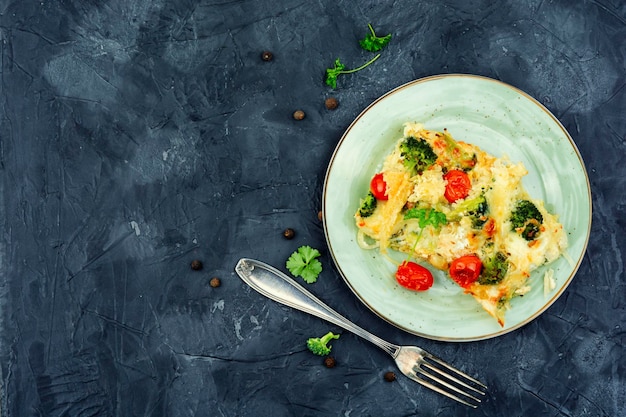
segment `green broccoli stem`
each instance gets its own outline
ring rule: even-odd
[[[321,338],[320,337],[321,342],[325,345],[327,345],[330,340],[333,339],[338,339],[340,335],[336,335],[331,332],[328,332],[328,333]]]
[[[459,216],[463,213],[467,211],[473,211],[478,210],[481,203],[485,203],[485,198],[483,194],[471,199],[460,202],[455,209],[451,211],[448,215],[451,219]]]
[[[361,70],[365,68],[371,64],[378,59],[381,55],[382,54],[377,54],[374,58],[357,68],[349,70],[342,70],[337,72],[337,74],[347,74],[356,72]]]

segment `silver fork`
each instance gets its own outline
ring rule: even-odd
[[[470,407],[475,408],[480,404],[481,400],[478,396],[484,396],[487,388],[483,383],[456,369],[435,356],[416,346],[401,346],[390,343],[370,333],[356,325],[329,307],[286,275],[272,266],[256,260],[243,258],[236,265],[235,270],[244,282],[260,293],[273,300],[318,317],[337,325],[371,342],[392,356],[401,372],[411,379],[435,391]]]

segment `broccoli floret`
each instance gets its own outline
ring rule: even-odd
[[[329,354],[331,350],[332,346],[328,345],[329,341],[333,339],[338,339],[341,335],[336,335],[329,331],[327,334],[320,338],[309,338],[307,341],[307,348],[313,353],[317,355],[324,356]]]
[[[400,145],[400,149],[401,155],[404,159],[404,165],[413,173],[421,174],[426,169],[435,163],[437,156],[428,142],[422,138],[407,137]]]
[[[478,281],[481,284],[491,285],[496,284],[502,281],[508,271],[509,263],[506,255],[501,252],[497,252],[493,257],[484,262]]]
[[[469,153],[463,150],[459,145],[449,134],[444,132],[443,137],[446,143],[446,151],[452,161],[456,163],[460,169],[467,172],[474,168],[477,162],[477,157],[476,153]]]
[[[515,231],[528,241],[536,239],[540,232],[540,227],[543,221],[543,217],[535,205],[535,204],[527,200],[518,200],[510,218],[512,229]]]
[[[487,215],[489,211],[489,207],[484,194],[481,194],[474,198],[461,201],[448,215],[449,219],[453,220],[457,220],[463,213],[467,213],[473,217],[472,222],[473,227],[478,229],[482,227],[487,220]]]
[[[371,216],[376,208],[377,204],[377,200],[374,195],[370,190],[366,197],[361,201],[361,205],[358,211],[360,216],[364,218]]]

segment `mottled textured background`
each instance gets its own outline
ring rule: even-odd
[[[0,2],[1,76],[0,99],[0,307],[1,412],[3,416],[545,416],[626,416],[626,287],[624,275],[626,160],[626,2],[619,0],[576,1],[564,0],[355,1],[5,0]],[[420,339],[392,327],[365,308],[344,284],[328,256],[318,214],[326,165],[344,129],[368,104],[392,88],[421,77],[441,73],[472,73],[496,78],[524,90],[544,104],[568,128],[586,163],[593,194],[594,216],[588,250],[578,274],[564,295],[541,317],[517,331],[485,342],[445,343]],[[480,409],[472,411],[403,378],[388,384],[381,375],[395,366],[384,352],[346,332],[332,349],[338,365],[330,370],[304,348],[305,339],[336,327],[268,300],[245,286],[232,270],[240,256],[254,257],[282,268],[288,255],[303,243],[322,249],[323,274],[310,290],[359,324],[394,342],[419,345],[486,381],[491,391]],[[339,56],[349,68],[371,56],[357,46],[370,21],[382,34],[393,32],[393,40],[372,68],[341,78],[335,92],[323,84],[324,70]],[[338,110],[326,111],[323,100],[332,94],[341,101]],[[286,226],[296,229],[296,239],[286,241],[281,234]],[[190,270],[193,258],[204,261],[203,271]],[[271,63],[260,60],[263,49],[275,53]],[[297,108],[307,112],[302,122],[290,117]],[[212,289],[209,279],[220,276],[223,286]]]

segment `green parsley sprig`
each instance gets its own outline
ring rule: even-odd
[[[326,74],[325,83],[334,89],[337,88],[337,79],[339,75],[353,73],[362,70],[371,64],[379,58],[381,54],[377,54],[376,56],[361,66],[347,71],[344,64],[337,58],[334,63],[334,67],[326,69]],[[382,50],[390,41],[392,37],[391,33],[382,37],[377,36],[371,24],[367,24],[370,32],[363,39],[359,40],[359,43],[362,48],[370,52],[376,52]]]
[[[296,277],[302,277],[305,282],[310,284],[315,282],[322,271],[322,264],[317,258],[321,255],[319,251],[309,246],[301,246],[296,251],[291,254],[286,263],[287,269]]]
[[[371,64],[379,58],[381,54],[377,54],[374,58],[357,68],[348,70],[345,70],[345,66],[338,57],[334,63],[334,68],[326,68],[326,76],[325,83],[334,89],[337,87],[337,77],[342,74],[348,74],[356,72],[361,70],[365,68]]]
[[[390,41],[392,37],[391,33],[385,36],[381,37],[377,36],[371,24],[367,24],[370,31],[365,37],[365,38],[359,41],[362,48],[370,52],[377,52],[383,49]]]
[[[429,225],[436,229],[440,228],[443,225],[447,224],[447,219],[445,214],[434,209],[420,208],[411,208],[405,212],[404,217],[405,220],[410,219],[417,219],[420,227],[419,234],[418,232],[411,254],[415,251],[417,244],[421,238],[424,228]],[[411,255],[407,255],[407,261],[410,259]]]
[[[404,215],[404,219],[418,219],[419,225],[422,229],[427,226],[430,225],[436,229],[442,225],[447,224],[447,219],[445,214],[434,209],[423,209],[413,208],[406,211]]]

